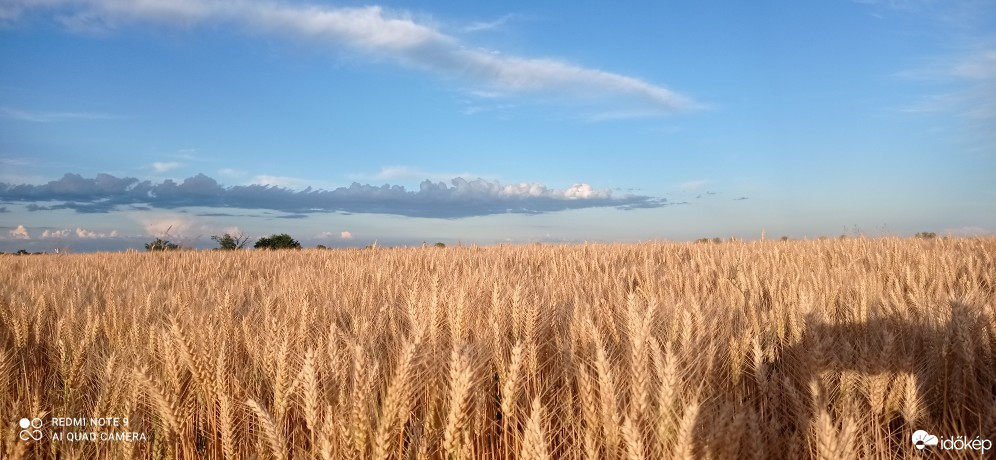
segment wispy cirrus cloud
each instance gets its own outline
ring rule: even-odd
[[[509,22],[520,17],[516,14],[505,14],[498,18],[490,21],[475,21],[463,27],[462,31],[470,33],[477,32],[489,31],[501,28],[502,27]]]
[[[419,181],[423,180],[438,181],[447,181],[459,177],[477,177],[490,178],[490,175],[467,172],[456,173],[450,172],[434,172],[411,166],[396,165],[382,167],[377,173],[371,176],[361,175],[354,175],[358,179],[367,179],[391,181]]]
[[[711,183],[711,181],[704,179],[697,179],[695,180],[691,180],[678,184],[677,189],[684,191],[694,191],[698,190],[707,185]]]
[[[223,168],[218,170],[218,174],[222,176],[229,177],[242,177],[248,174],[247,171],[230,168]]]
[[[40,185],[22,184],[0,184],[0,200],[15,203],[25,203],[28,211],[71,209],[81,213],[106,213],[127,207],[142,206],[161,209],[178,209],[188,207],[267,209],[288,213],[287,218],[298,218],[310,213],[321,212],[376,213],[415,217],[456,218],[507,213],[535,214],[582,208],[607,207],[626,209],[663,207],[669,204],[663,198],[635,195],[615,195],[609,190],[597,189],[586,183],[578,183],[563,189],[552,188],[540,183],[523,183],[507,184],[483,179],[467,180],[458,177],[446,183],[424,180],[415,191],[398,185],[373,186],[357,183],[329,190],[307,188],[299,190],[273,185],[247,185],[223,186],[214,179],[201,174],[186,179],[179,183],[169,179],[156,183],[102,174],[89,178],[67,173],[63,178]]]
[[[156,173],[162,173],[170,171],[178,168],[184,165],[183,164],[175,161],[168,162],[152,162],[151,167]]]
[[[102,120],[119,118],[117,115],[91,112],[48,111],[37,111],[27,110],[9,107],[0,107],[0,117],[20,121],[38,123],[46,123],[66,121]]]
[[[357,7],[333,7],[325,5],[246,0],[238,2],[181,0],[153,0],[133,1],[111,0],[12,0],[0,8],[0,16],[13,20],[26,11],[36,9],[64,23],[69,19],[71,24],[86,23],[85,29],[103,28],[108,29],[147,23],[188,28],[207,23],[214,25],[232,25],[258,33],[297,38],[392,61],[400,65],[458,79],[484,91],[502,94],[537,96],[566,103],[596,104],[600,107],[647,115],[661,114],[700,107],[693,99],[663,86],[634,77],[576,64],[554,58],[517,56],[479,48],[443,31],[439,27],[413,18],[410,14],[377,6]],[[492,22],[471,25],[471,29],[484,30],[496,27],[509,20],[510,16]]]
[[[991,141],[996,141],[996,101],[996,47],[962,54],[958,57],[938,59],[925,68],[899,73],[901,77],[945,86],[945,90],[930,93],[902,109],[904,112],[916,114],[955,114],[967,122],[968,126],[979,132]]]

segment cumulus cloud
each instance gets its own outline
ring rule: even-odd
[[[458,78],[480,88],[495,92],[563,97],[572,101],[602,100],[615,107],[640,108],[657,114],[698,107],[692,99],[662,86],[637,78],[554,59],[508,55],[468,44],[428,23],[414,19],[411,15],[377,6],[341,7],[247,0],[238,2],[180,0],[123,1],[119,0],[12,0],[4,7],[0,17],[14,18],[26,10],[34,8],[48,12],[65,24],[85,24],[84,29],[113,29],[122,25],[143,24],[190,27],[205,23],[239,26],[253,32],[298,38],[353,51],[444,76]],[[490,24],[477,24],[477,30],[498,27],[506,19]]]
[[[79,227],[78,226],[75,232],[78,238],[88,239],[107,238],[113,238],[118,236],[118,233],[115,229],[108,233],[101,233],[84,229]]]
[[[340,234],[340,238],[343,239],[352,239],[353,237],[353,235],[348,231],[342,231]]]
[[[158,183],[103,174],[88,179],[76,174],[66,174],[61,179],[40,185],[26,184],[0,184],[0,200],[10,202],[24,202],[29,211],[72,209],[80,213],[104,213],[130,206],[144,206],[161,209],[178,209],[186,207],[202,207],[276,210],[295,217],[317,212],[378,213],[416,217],[455,218],[507,213],[534,214],[581,208],[608,207],[627,209],[660,207],[668,204],[663,198],[635,195],[615,195],[609,190],[597,189],[586,183],[579,183],[564,189],[552,188],[540,183],[523,183],[509,184],[481,179],[467,180],[457,177],[448,183],[425,180],[414,191],[398,185],[373,186],[357,183],[329,190],[308,188],[297,190],[279,186],[258,184],[223,186],[214,179],[201,174],[176,182],[168,178]],[[188,216],[175,216],[169,224],[181,228]],[[158,222],[157,232],[165,230],[163,222]]]
[[[179,162],[172,161],[170,162],[155,162],[151,164],[152,169],[159,173],[167,172],[182,166]]]
[[[39,237],[43,239],[64,239],[69,238],[74,235],[78,238],[83,239],[93,239],[114,238],[119,236],[118,230],[113,230],[109,232],[99,232],[77,227],[74,232],[69,229],[45,229]]]
[[[52,229],[50,230],[46,230],[41,234],[41,238],[50,239],[48,238],[58,239],[67,238],[70,234],[70,230],[66,229],[56,230]]]
[[[8,235],[15,239],[29,239],[31,238],[29,234],[24,225],[18,225],[16,228],[9,230]]]

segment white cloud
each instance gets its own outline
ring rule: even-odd
[[[169,162],[154,162],[151,166],[156,172],[161,173],[167,172],[180,167],[184,164],[174,161]]]
[[[117,230],[113,230],[109,233],[101,233],[84,229],[79,227],[75,231],[78,238],[85,239],[94,239],[109,238],[113,238],[118,236]]]
[[[54,238],[58,239],[67,238],[70,233],[70,229],[62,229],[60,230],[46,230],[42,233],[41,238]]]
[[[335,238],[337,237],[341,239],[352,239],[353,235],[348,231],[342,231],[337,233],[330,231],[324,231],[315,235],[315,239],[322,239]]]
[[[13,229],[8,232],[9,236],[15,239],[29,239],[31,238],[29,234],[24,225],[19,225],[14,229]]]
[[[611,192],[608,190],[595,190],[590,184],[584,183],[575,184],[569,188],[564,190],[563,196],[568,199],[604,199],[611,198]]]
[[[469,45],[429,24],[417,21],[408,14],[376,6],[358,7],[337,7],[256,1],[231,2],[180,0],[96,0],[85,2],[66,0],[50,0],[43,2],[59,17],[85,17],[88,24],[101,20],[107,27],[138,22],[189,27],[203,22],[236,23],[258,32],[301,38],[365,53],[380,59],[386,58],[402,65],[464,80],[484,91],[550,96],[562,101],[584,101],[639,109],[657,114],[698,107],[694,101],[665,87],[633,77],[582,66],[551,58],[538,58],[507,55]],[[7,12],[42,6],[33,0],[15,0]],[[480,30],[496,27],[508,19],[475,25]]]

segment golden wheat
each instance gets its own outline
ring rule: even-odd
[[[720,244],[655,243],[339,250],[133,253],[17,257],[0,254],[0,413],[8,414],[0,434],[0,458],[502,458],[919,458],[910,437],[917,429],[944,436],[996,437],[996,239],[849,239],[844,240],[732,242]],[[128,417],[127,427],[55,426],[54,418]],[[44,419],[43,440],[21,441],[20,417]],[[71,432],[141,435],[139,440],[66,440]],[[978,459],[979,451],[953,453]]]

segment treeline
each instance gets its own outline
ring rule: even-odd
[[[302,249],[301,243],[293,238],[289,234],[283,233],[259,238],[256,242],[253,247],[257,249]],[[231,235],[233,234],[225,233],[221,235],[215,235],[210,238],[217,242],[219,246],[214,250],[234,250],[243,249],[248,242],[250,237],[243,234]],[[177,250],[181,249],[180,245],[162,238],[156,238],[156,240],[145,244],[146,251],[162,251]]]

